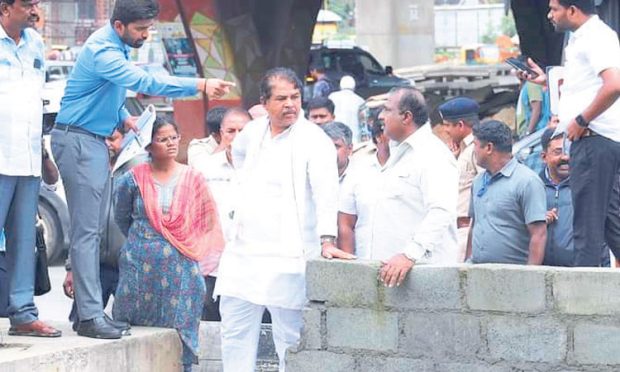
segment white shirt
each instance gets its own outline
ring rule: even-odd
[[[332,100],[335,106],[335,120],[344,123],[352,130],[353,138],[353,143],[357,143],[361,141],[361,133],[359,123],[359,115],[358,117],[359,107],[366,101],[351,90],[347,89],[342,89],[342,90],[334,92],[329,95],[329,99]]]
[[[210,190],[217,207],[218,215],[224,238],[227,243],[232,240],[233,228],[232,219],[234,215],[234,202],[236,194],[235,170],[228,161],[225,151],[220,151],[204,158],[193,167],[201,172],[207,181]],[[217,266],[213,271],[209,273],[209,276],[217,276]]]
[[[390,158],[380,172],[378,189],[371,219],[369,247],[371,251],[370,258],[384,260],[404,252],[418,262],[440,264],[457,262],[458,251],[456,226],[458,189],[458,172],[456,160],[445,144],[433,134],[428,122],[393,149]]]
[[[355,232],[355,255],[361,259],[377,259],[373,254],[370,244],[372,240],[372,227],[374,223],[374,210],[377,203],[378,195],[381,183],[380,178],[381,169],[382,167],[378,161],[375,153],[373,156],[369,156],[356,162],[343,182],[341,186],[341,190],[339,200],[339,211],[351,215],[357,216],[354,232]]]
[[[18,46],[6,33],[0,25],[0,133],[0,174],[11,176],[41,176],[42,151],[41,147],[42,129],[42,93],[45,75],[43,54],[44,46],[41,38],[35,30],[28,28],[23,31]]]
[[[620,68],[620,46],[617,34],[594,14],[581,27],[571,34],[565,50],[564,82],[561,88],[561,95],[559,105],[559,112],[560,126],[557,131],[563,131],[571,120],[583,112],[583,110],[591,104],[603,84],[600,73],[609,68]],[[618,99],[611,107],[590,122],[589,128],[599,134],[620,143],[620,103]]]
[[[191,140],[188,146],[187,152],[188,160],[188,165],[194,167],[198,164],[206,160],[214,151],[218,144],[213,135],[205,138],[199,139],[195,139]]]

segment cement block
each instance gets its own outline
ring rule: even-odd
[[[306,271],[307,295],[309,300],[326,302],[326,306],[363,307],[371,307],[379,309],[383,308],[383,301],[379,295],[378,271],[380,263],[376,261],[357,260],[353,261],[317,259],[308,261]]]
[[[209,322],[203,321],[200,325],[199,332],[200,354],[199,356],[200,360],[221,360],[221,349],[220,326],[220,322]]]
[[[490,356],[494,358],[520,362],[540,362],[557,363],[564,360],[567,350],[567,333],[566,326],[553,319],[540,317],[534,318],[502,317],[493,317],[488,320],[487,331],[487,339]]]
[[[467,303],[470,309],[476,310],[533,313],[539,313],[545,310],[546,289],[545,282],[546,269],[512,265],[473,265],[467,272],[467,286],[466,291]]]
[[[322,326],[321,315],[321,311],[317,309],[305,308],[303,311],[303,326],[301,336],[302,350],[319,350],[322,348],[321,333]]]
[[[620,315],[620,296],[616,295],[620,286],[620,272],[613,269],[572,269],[570,270],[563,270],[555,272],[553,278],[553,291],[555,308],[562,313],[584,315]]]
[[[404,319],[404,332],[401,343],[400,353],[416,358],[421,357],[445,358],[458,357],[474,357],[483,344],[480,331],[480,320],[474,316],[458,314],[424,314],[410,313]]]
[[[358,367],[357,372],[375,372],[379,371],[384,372],[400,372],[405,371],[428,372],[436,372],[432,361],[424,360],[403,358],[369,357],[362,357],[357,360]]]
[[[362,309],[330,308],[327,311],[327,331],[328,347],[341,347],[355,349],[361,349],[379,351],[396,351],[398,347],[398,315],[395,313]]]
[[[193,366],[193,368],[192,372],[223,372],[223,364],[221,361],[211,360],[201,360],[199,365],[197,366]]]
[[[447,372],[465,372],[463,371],[472,372],[512,372],[517,370],[510,367],[502,366],[496,366],[484,364],[481,361],[479,364],[459,363],[441,363],[436,366],[436,371]]]
[[[574,352],[573,356],[574,360],[580,364],[602,364],[617,365],[616,367],[620,370],[620,327],[616,326],[601,324],[596,324],[585,322],[581,322],[576,325],[574,331]]]
[[[340,354],[324,351],[303,351],[295,353],[288,349],[286,357],[286,370],[294,372],[334,372],[353,371],[355,366],[355,361],[352,356],[345,354]]]
[[[419,265],[410,271],[404,283],[399,287],[384,289],[385,297],[385,304],[388,306],[401,309],[461,309],[460,279],[459,277],[461,268],[457,266],[449,267],[443,267]]]

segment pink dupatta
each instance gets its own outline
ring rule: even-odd
[[[158,201],[158,195],[152,174],[150,163],[144,163],[133,168],[132,172],[143,199],[148,220],[154,229],[161,234],[181,253],[191,259],[200,262],[203,275],[207,275],[216,268],[225,245],[216,207],[206,181],[201,174],[189,167],[183,166],[182,173],[174,191],[174,197],[167,215],[163,213]]]

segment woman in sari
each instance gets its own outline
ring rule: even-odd
[[[152,161],[137,166],[118,180],[115,193],[115,219],[120,229],[128,238],[119,256],[119,280],[113,308],[114,318],[135,325],[176,328],[182,341],[184,370],[191,371],[191,365],[197,363],[199,344],[199,326],[206,290],[199,263],[209,256],[208,262],[216,264],[224,246],[224,242],[215,205],[205,179],[201,174],[189,167],[176,162],[180,137],[176,125],[158,119],[154,122],[152,140],[146,148]]]

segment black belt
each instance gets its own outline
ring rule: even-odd
[[[87,135],[99,140],[104,141],[105,141],[106,137],[101,135],[96,134],[84,129],[75,126],[58,123],[56,123],[54,128],[65,132],[70,132],[82,134]]]
[[[585,137],[598,136],[599,134],[588,128],[586,128],[582,136],[582,138]]]

